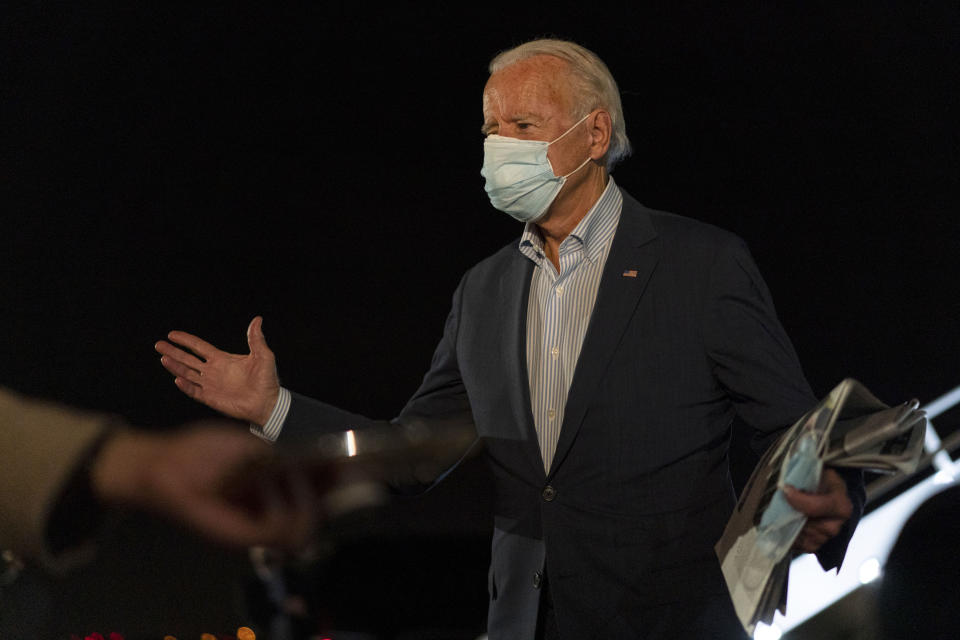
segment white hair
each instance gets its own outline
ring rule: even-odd
[[[580,113],[570,115],[577,116],[597,108],[603,108],[610,114],[612,125],[610,146],[605,157],[607,171],[631,154],[631,146],[627,136],[618,86],[605,63],[593,52],[573,42],[555,39],[536,39],[497,54],[491,61],[488,70],[492,74],[508,66],[538,55],[552,56],[567,62],[573,79],[574,106]]]

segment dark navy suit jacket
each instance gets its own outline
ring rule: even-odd
[[[752,427],[759,452],[816,403],[788,337],[778,321],[769,292],[742,240],[705,223],[646,208],[625,193],[623,208],[571,386],[555,458],[548,473],[544,471],[533,424],[525,359],[525,316],[533,264],[512,244],[470,269],[462,278],[429,372],[397,420],[439,417],[470,410],[495,482],[495,516],[489,584],[489,640],[528,640],[534,637],[542,576],[547,574],[561,635],[577,639],[742,637],[713,549],[735,504],[727,453],[735,414]],[[295,394],[280,442],[292,442],[316,432],[364,426],[369,420]],[[839,565],[851,527],[820,552],[821,564]],[[858,515],[863,505],[862,483],[851,490]]]

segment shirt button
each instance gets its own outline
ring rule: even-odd
[[[542,571],[535,571],[533,578],[533,585],[535,589],[540,589],[542,582]]]
[[[551,349],[550,353],[553,359],[557,359],[559,356],[559,348],[555,346]]]
[[[552,409],[548,409],[548,419],[551,420],[555,419],[556,415],[556,411]]]
[[[556,491],[551,485],[547,485],[542,491],[542,497],[544,501],[550,502],[554,500],[556,496]]]
[[[555,290],[557,296],[560,296],[563,292],[564,287],[561,285],[559,286],[557,286]]]

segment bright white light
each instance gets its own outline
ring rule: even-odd
[[[880,561],[876,558],[869,558],[860,565],[858,573],[859,580],[861,584],[866,584],[875,580],[881,575],[881,566]]]
[[[348,456],[351,457],[355,456],[357,452],[355,435],[353,430],[348,430],[345,434],[346,447]]]
[[[936,473],[933,478],[933,483],[937,485],[944,485],[953,483],[955,479],[954,475],[949,471],[945,469],[942,469]]]
[[[929,421],[956,405],[960,403],[960,385],[951,391],[934,400],[922,407]]]
[[[775,624],[769,626],[762,622],[758,622],[753,635],[753,640],[780,640],[782,633],[779,627]]]

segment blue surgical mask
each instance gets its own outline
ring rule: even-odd
[[[569,176],[578,171],[590,161],[590,156],[575,170],[563,176],[556,176],[547,155],[548,147],[561,139],[589,117],[589,113],[557,138],[550,142],[517,139],[494,134],[487,136],[484,142],[484,160],[481,174],[486,180],[485,189],[493,206],[522,222],[530,222],[539,219],[549,207]]]
[[[758,529],[757,550],[771,557],[781,557],[785,550],[789,549],[805,524],[807,519],[805,515],[797,511],[787,502],[782,486],[788,484],[802,490],[811,492],[816,490],[822,470],[822,459],[818,454],[817,439],[814,434],[808,433],[801,436],[790,447],[787,460],[780,472],[777,489],[762,516]]]

